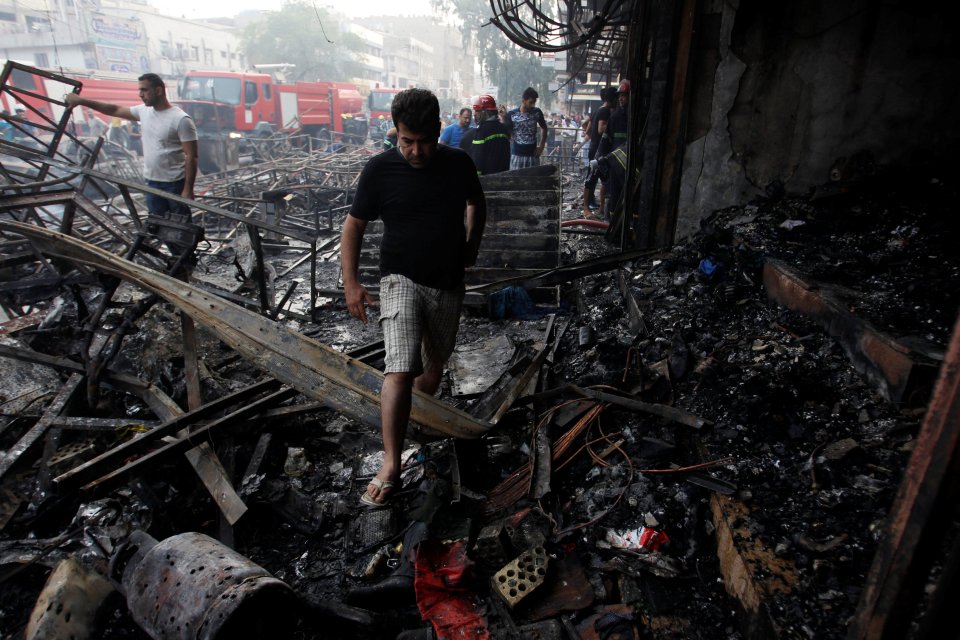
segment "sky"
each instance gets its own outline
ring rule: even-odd
[[[189,18],[231,17],[244,10],[261,9],[278,9],[282,6],[283,0],[149,0],[161,13]],[[431,15],[432,11],[429,0],[315,0],[317,5],[335,10],[351,17],[364,17],[374,15]]]

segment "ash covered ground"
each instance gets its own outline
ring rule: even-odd
[[[758,276],[764,259],[778,258],[813,278],[845,287],[852,310],[891,335],[920,337],[933,353],[944,348],[957,315],[960,259],[953,248],[955,189],[940,176],[883,173],[816,198],[783,195],[714,213],[696,237],[629,265],[625,275],[640,312],[640,328],[630,329],[630,312],[610,272],[564,285],[556,319],[569,322],[549,367],[548,388],[571,384],[679,408],[712,423],[697,429],[617,406],[607,406],[575,444],[572,459],[552,472],[551,493],[539,500],[524,498],[493,515],[485,511],[483,497],[527,462],[534,424],[558,399],[516,404],[489,435],[474,443],[410,439],[419,453],[391,510],[361,512],[356,500],[376,468],[380,434],[327,410],[269,423],[260,430],[210,442],[220,453],[232,449],[236,469],[243,470],[262,431],[273,437],[259,472],[239,490],[251,509],[234,530],[234,548],[290,585],[302,601],[290,635],[298,638],[397,637],[400,632],[425,629],[408,584],[394,579],[403,557],[395,548],[417,518],[430,521],[431,539],[475,538],[483,525],[532,510],[517,526],[511,556],[542,544],[552,561],[545,587],[559,582],[560,568],[581,579],[580,596],[550,592],[506,610],[490,589],[495,566],[476,552],[462,587],[473,595],[496,637],[546,637],[545,620],[617,637],[733,639],[748,635],[738,603],[723,590],[712,501],[719,494],[745,507],[731,527],[738,544],[762,549],[770,575],[753,575],[760,583],[773,584],[767,621],[781,637],[840,638],[854,612],[888,511],[924,415],[923,389],[897,406],[885,400],[854,370],[842,348],[811,320],[768,301]],[[5,575],[0,587],[0,628],[4,636],[20,633],[50,565],[73,553],[102,568],[90,531],[108,538],[136,527],[159,539],[189,530],[218,535],[217,511],[185,462],[160,466],[109,499],[117,515],[108,521],[84,522],[76,499],[49,498],[24,506],[2,531]],[[123,366],[183,399],[182,364],[167,337],[177,335],[175,310],[161,307],[127,342]],[[505,335],[522,347],[543,338],[548,318],[492,320],[471,309],[464,318],[458,343],[469,346]],[[364,329],[333,301],[317,323],[296,323],[294,328],[345,351],[378,339],[375,324]],[[211,396],[256,380],[257,373],[201,330],[207,390]],[[101,638],[145,638],[118,595],[110,600],[98,624]],[[645,526],[669,538],[655,553],[632,553],[609,548],[612,537]],[[572,263],[614,250],[601,236],[570,236],[567,257]],[[104,395],[100,415],[122,415],[146,411],[120,396]],[[71,335],[65,332],[33,339],[33,348],[69,354]],[[572,406],[558,411],[549,435],[560,439],[579,414]],[[33,473],[24,470],[7,489],[33,496]],[[16,440],[24,427],[8,417],[1,433],[4,448]],[[445,400],[469,411],[477,397],[452,397],[449,379],[441,391]],[[462,490],[458,503],[438,488],[451,481],[455,466]],[[90,436],[101,451],[124,437]],[[321,268],[332,282],[338,270],[332,261]],[[428,461],[439,480],[425,478]]]

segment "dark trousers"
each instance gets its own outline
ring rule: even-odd
[[[190,222],[191,212],[188,206],[154,194],[146,193],[146,200],[147,208],[150,215],[173,219],[182,222]],[[146,185],[179,196],[182,192],[185,183],[184,179],[171,182],[148,180]]]

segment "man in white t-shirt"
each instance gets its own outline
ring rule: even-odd
[[[106,115],[140,122],[144,161],[144,177],[148,186],[194,200],[194,186],[198,165],[198,148],[196,127],[192,119],[184,111],[170,103],[167,97],[163,80],[157,74],[147,73],[139,77],[139,95],[144,104],[129,107],[87,99],[75,93],[67,94],[64,99],[69,108],[80,106],[88,107]],[[190,222],[190,209],[185,205],[151,194],[145,194],[149,214],[184,222]]]

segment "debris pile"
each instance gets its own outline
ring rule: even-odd
[[[568,234],[561,269],[477,289],[496,303],[470,307],[439,399],[417,397],[402,479],[385,508],[367,509],[357,500],[379,466],[378,367],[382,354],[375,325],[362,329],[336,301],[336,270],[309,267],[313,292],[329,289],[331,303],[297,315],[267,295],[252,305],[204,289],[201,276],[231,275],[234,265],[205,258],[190,278],[154,254],[153,269],[14,216],[0,222],[4,242],[30,250],[3,265],[3,394],[0,427],[0,634],[40,638],[55,626],[81,638],[209,637],[380,638],[636,638],[841,637],[854,613],[896,489],[902,476],[958,307],[959,258],[949,248],[951,185],[929,180],[896,183],[880,180],[835,186],[829,193],[764,200],[713,214],[697,236],[668,249],[615,256],[599,236]],[[327,208],[333,238],[352,184],[345,168],[318,179],[301,166],[291,182],[249,167],[277,197],[248,204],[252,191],[210,194],[256,210],[258,229],[271,232],[289,205],[288,224],[316,244],[319,211]],[[902,385],[851,345],[852,330],[910,346],[910,367]],[[293,244],[257,253],[254,296],[265,290],[267,263],[296,276],[307,269]],[[837,300],[808,316],[790,287],[801,281],[836,292]],[[520,285],[534,281],[537,288],[560,284],[560,298],[534,307]],[[37,282],[37,259],[80,279]],[[249,219],[234,209],[230,232],[205,219],[206,234],[236,233]],[[95,373],[85,355],[106,346],[116,354]],[[318,205],[328,178],[343,193]],[[843,311],[842,331],[822,318]]]

